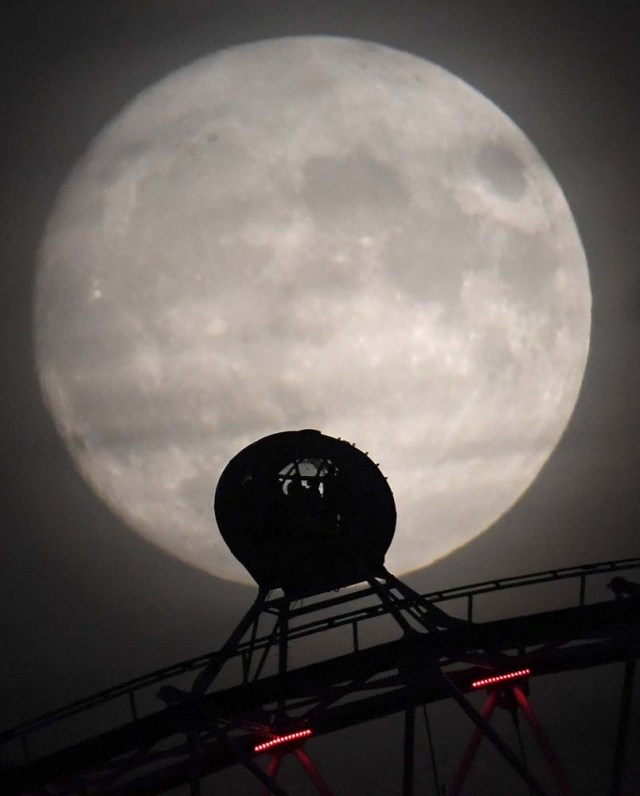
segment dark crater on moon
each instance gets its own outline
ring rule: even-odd
[[[523,165],[519,158],[509,149],[499,144],[492,143],[483,145],[477,156],[476,164],[480,173],[489,183],[496,192],[511,200],[515,200],[521,197],[526,189],[526,181],[523,174]]]
[[[449,308],[458,304],[464,274],[474,272],[483,265],[479,260],[479,248],[481,244],[482,222],[478,217],[461,213],[459,205],[445,194],[438,196],[439,211],[426,218],[418,211],[407,213],[398,231],[390,236],[384,250],[384,261],[390,263],[389,276],[406,297],[421,302],[435,301]]]
[[[339,228],[357,226],[353,231],[361,234],[382,224],[388,224],[409,201],[408,193],[399,173],[386,163],[379,160],[364,148],[360,147],[344,157],[320,157],[310,158],[304,168],[304,180],[301,191],[301,197],[319,223]]]

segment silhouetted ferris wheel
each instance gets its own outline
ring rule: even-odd
[[[353,445],[310,430],[270,435],[247,447],[231,460],[220,479],[215,498],[216,519],[224,539],[258,584],[257,597],[221,650],[150,673],[1,734],[4,753],[0,781],[2,794],[107,794],[117,796],[163,793],[178,788],[193,795],[215,792],[216,773],[231,766],[243,766],[257,793],[290,794],[279,775],[284,757],[295,758],[316,792],[332,795],[331,777],[313,757],[313,739],[395,714],[404,716],[397,793],[407,796],[417,793],[461,795],[482,741],[492,744],[504,762],[533,794],[576,794],[571,779],[529,697],[529,682],[537,677],[618,662],[624,670],[617,725],[612,735],[611,796],[634,792],[624,778],[636,660],[640,649],[640,586],[618,573],[640,568],[640,557],[507,578],[421,595],[386,570],[383,561],[395,531],[396,514],[392,491],[376,465]],[[442,774],[427,706],[447,699],[470,721],[471,735],[452,774]],[[484,599],[499,592],[544,588],[546,584],[564,584],[563,601],[540,613],[477,618]],[[520,724],[525,725],[537,750],[536,764],[491,721],[499,708],[511,713],[521,743]],[[416,718],[425,723],[430,779],[416,791]],[[92,732],[72,742],[70,729],[77,718],[91,716]],[[480,710],[472,693],[479,691],[487,695]],[[130,714],[127,720],[116,711],[123,704]],[[42,740],[55,727],[55,743]],[[317,656],[303,662],[299,649]],[[372,638],[368,628],[383,626]]]

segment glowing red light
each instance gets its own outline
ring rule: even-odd
[[[280,736],[277,736],[267,741],[261,743],[255,746],[253,751],[256,753],[261,752],[290,741],[299,740],[311,736],[313,733],[311,729],[306,729]]]
[[[496,684],[502,682],[518,678],[529,676],[531,673],[531,669],[526,668],[512,672],[506,673],[485,678],[473,681],[471,684],[471,688],[479,688]]]

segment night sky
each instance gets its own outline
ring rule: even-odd
[[[593,302],[591,350],[578,406],[560,444],[530,489],[510,512],[472,544],[407,580],[421,591],[535,571],[638,555],[637,524],[640,513],[640,419],[638,415],[640,380],[640,225],[637,218],[640,201],[640,31],[634,2],[459,0],[455,2],[252,0],[4,1],[0,15],[2,86],[0,93],[0,219],[3,387],[1,416],[4,457],[0,591],[2,646],[0,661],[2,724],[6,727],[118,682],[218,647],[252,600],[252,589],[219,581],[170,558],[128,529],[93,493],[76,470],[44,406],[35,370],[32,346],[32,294],[37,249],[57,193],[73,165],[101,128],[139,92],[173,70],[220,48],[264,38],[311,33],[348,36],[378,42],[422,56],[451,71],[492,100],[526,133],[553,171],[571,206],[589,263]],[[622,670],[612,668],[597,687],[582,674],[564,680],[563,722],[598,710],[596,688],[616,699]],[[585,794],[604,792],[596,757],[575,755]],[[613,742],[595,737],[606,724],[593,724],[593,750]],[[350,730],[347,743],[358,745],[364,736]]]

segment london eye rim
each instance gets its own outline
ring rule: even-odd
[[[586,580],[593,576],[640,569],[640,556],[578,565],[476,582],[469,585],[438,590],[421,595],[424,600],[433,603],[439,603],[462,599],[468,600],[468,607],[472,609],[474,597],[505,590],[541,585],[552,582],[573,579],[578,580],[580,585],[578,605],[585,605]],[[137,677],[43,714],[33,719],[0,732],[0,746],[57,722],[67,719],[121,697],[128,697],[135,692],[186,673],[201,670],[216,656],[218,651],[209,653],[184,660]],[[333,597],[310,606],[308,610],[319,610],[346,601],[340,597]],[[300,635],[312,635],[325,629],[326,625],[318,622],[299,629]],[[361,616],[345,614],[344,623],[374,618],[377,614],[375,610]],[[347,601],[365,596],[370,589],[348,592]],[[257,649],[268,643],[268,638],[256,639]],[[338,627],[341,617],[332,617],[331,626]],[[241,645],[233,657],[241,656],[243,651]],[[296,615],[295,609],[290,615]]]
[[[11,768],[0,777],[7,795],[35,792],[29,783],[60,782],[69,777],[85,776],[106,764],[107,769],[128,752],[141,748],[146,753],[146,763],[160,763],[164,767],[145,772],[140,768],[139,776],[113,788],[88,791],[119,796],[159,793],[193,780],[194,768],[188,744],[184,743],[184,715],[180,706],[174,706],[35,761],[33,765]],[[514,672],[515,676],[534,676],[575,670],[628,659],[632,648],[635,659],[640,653],[640,601],[631,598],[483,623],[484,641],[494,645],[500,639],[505,648],[514,649],[524,635],[535,646],[544,638],[553,651],[557,641],[566,643],[573,638],[588,639],[587,651],[573,647],[557,650],[541,662],[530,656],[526,661],[535,668]],[[407,638],[363,650],[357,662],[351,654],[290,671],[287,676],[287,692],[291,689],[294,698],[305,697],[304,690],[310,688],[309,670],[323,671],[337,682],[342,682],[346,672],[363,669],[371,671],[370,663],[382,671],[396,667],[399,659],[410,668],[417,662],[421,665],[420,689],[414,682],[392,692],[384,692],[389,682],[376,682],[382,691],[366,698],[333,706],[322,712],[314,723],[313,735],[322,735],[450,697],[452,689],[442,688],[443,678],[425,678],[423,665],[433,659],[433,639],[424,635],[419,638]],[[200,749],[205,753],[198,761],[196,775],[200,778],[242,761],[237,757],[249,757],[256,741],[265,739],[263,731],[245,733],[233,740],[235,751],[222,745],[214,730],[199,739]],[[256,689],[267,696],[277,682],[277,676],[222,691],[208,693],[197,710],[215,722],[227,703],[236,710],[253,701]],[[469,692],[482,668],[473,667],[447,673],[454,691]],[[439,642],[452,660],[460,660],[460,653],[443,634]],[[152,751],[159,741],[179,734],[182,742],[165,749]],[[598,636],[606,636],[603,643],[593,643]],[[315,679],[313,689],[326,685]],[[521,657],[511,665],[522,666]],[[462,645],[470,639],[457,638]],[[629,634],[631,627],[635,635],[632,640]],[[181,755],[187,759],[175,761]]]

